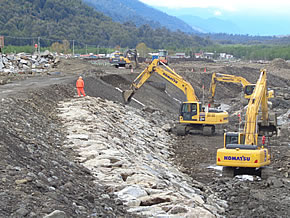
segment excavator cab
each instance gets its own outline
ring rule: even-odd
[[[245,134],[236,132],[229,132],[224,134],[224,146],[226,149],[227,145],[234,144],[244,144],[245,138]]]
[[[196,118],[199,117],[199,113],[201,108],[199,103],[195,102],[193,103],[185,102],[181,104],[180,113],[180,120],[191,121],[195,121],[199,120]]]
[[[249,84],[251,85],[246,85],[244,88],[244,96],[246,99],[250,99],[252,94],[253,94],[255,88],[255,84]],[[267,98],[274,98],[274,90],[267,90]]]

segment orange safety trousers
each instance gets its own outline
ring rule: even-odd
[[[79,95],[80,97],[82,93],[83,96],[86,96],[84,90],[84,88],[77,88],[78,97]]]

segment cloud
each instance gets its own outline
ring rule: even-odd
[[[221,16],[222,14],[222,12],[220,11],[215,11],[214,14],[216,16]]]
[[[157,0],[159,1],[153,0],[139,0],[142,2],[149,5],[156,6],[172,8],[193,8],[197,7],[198,8],[202,8],[215,7],[230,11],[234,11],[237,9],[233,7],[233,4],[228,4],[229,1],[225,0],[204,0],[200,1],[188,0]]]

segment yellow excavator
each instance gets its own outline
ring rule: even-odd
[[[260,107],[262,112],[261,126],[266,130],[270,132],[276,131],[276,120],[272,121],[269,117],[267,98],[267,78],[266,71],[262,70],[249,101],[246,113],[246,120],[243,132],[228,132],[224,134],[224,147],[217,150],[217,157],[216,162],[218,166],[223,166],[223,176],[232,176],[245,173],[248,174],[257,175],[261,176],[262,168],[260,167],[266,166],[270,164],[270,155],[267,148],[258,143],[258,128],[260,128],[257,120]]]
[[[109,61],[111,65],[117,67],[115,68],[123,67],[128,68],[126,69],[137,68],[138,66],[138,59],[137,50],[135,49],[127,49],[122,55],[122,53],[118,51],[113,53],[113,54],[109,60]]]
[[[209,104],[213,105],[214,103],[215,89],[216,91],[217,82],[216,84],[217,81],[231,83],[238,83],[242,84],[244,92],[244,98],[249,99],[250,99],[255,87],[255,84],[252,84],[244,78],[240,76],[231,75],[227,74],[217,73],[214,72],[212,75],[211,83],[209,93],[210,91]],[[274,93],[272,89],[271,91],[267,91],[267,98],[272,98],[274,97]]]
[[[201,131],[205,135],[211,135],[215,133],[215,125],[225,124],[228,123],[228,114],[227,112],[211,108],[207,111],[205,111],[205,107],[199,101],[192,86],[173,70],[164,64],[158,59],[154,59],[148,67],[144,71],[140,73],[137,77],[132,83],[129,90],[123,91],[123,99],[126,104],[130,102],[135,92],[155,73],[156,73],[174,85],[182,91],[187,97],[187,101],[181,104],[179,119],[180,124],[177,128],[177,135],[186,135],[191,130],[197,130]]]

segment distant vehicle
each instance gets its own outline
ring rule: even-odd
[[[127,49],[123,55],[121,52],[117,51],[112,54],[109,60],[110,64],[116,67],[116,68],[123,67],[130,69],[133,68],[137,68],[138,64],[137,50],[135,49]],[[133,58],[133,63],[134,61],[135,65],[134,67],[133,64],[130,58]]]
[[[167,50],[159,50],[158,54],[156,54],[152,55],[152,61],[156,59],[159,59],[159,61],[167,65],[168,65],[168,54]]]
[[[97,59],[98,57],[98,56],[92,53],[88,54],[82,55],[77,56],[84,59]]]
[[[98,54],[98,57],[101,58],[106,58],[106,54]]]
[[[168,54],[167,50],[159,50],[159,61],[167,65],[168,65]]]

